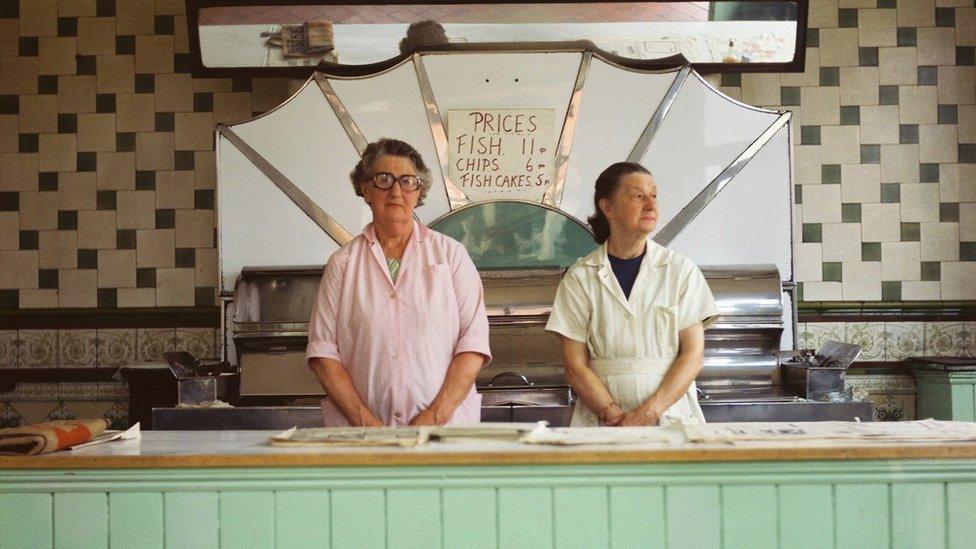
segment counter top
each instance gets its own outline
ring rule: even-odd
[[[430,443],[412,448],[384,447],[273,447],[267,441],[274,431],[144,431],[140,440],[117,441],[73,450],[31,457],[0,456],[0,469],[107,469],[147,468],[271,467],[364,466],[516,465],[705,462],[835,460],[971,459],[976,459],[976,443],[936,444],[907,444],[851,443],[832,441],[736,444],[703,443],[563,446],[521,444],[516,442],[472,440]]]

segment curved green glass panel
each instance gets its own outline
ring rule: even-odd
[[[596,245],[590,233],[574,220],[561,213],[530,203],[500,201],[479,204],[459,210],[431,224],[431,228],[456,239],[464,245],[479,270],[522,268],[568,267],[594,249]]]

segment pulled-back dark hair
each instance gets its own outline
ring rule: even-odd
[[[594,201],[595,213],[586,220],[594,233],[593,238],[599,245],[607,241],[610,235],[610,226],[607,218],[600,208],[599,203],[601,199],[611,199],[617,191],[622,180],[626,176],[633,173],[641,173],[651,175],[651,172],[638,163],[628,162],[618,162],[605,169],[598,177],[595,184]]]
[[[388,138],[382,138],[374,142],[369,143],[364,151],[361,159],[350,174],[350,179],[357,196],[363,196],[362,185],[368,178],[372,176],[375,163],[383,156],[391,156],[407,158],[412,162],[417,171],[417,175],[421,182],[419,199],[417,205],[421,206],[431,186],[431,173],[420,154],[414,147],[407,143],[396,139]]]

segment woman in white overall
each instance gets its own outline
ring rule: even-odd
[[[700,270],[686,257],[661,246],[648,238],[658,220],[657,188],[651,172],[636,163],[617,163],[604,170],[596,181],[594,203],[596,212],[588,221],[600,246],[570,267],[560,284],[546,329],[559,334],[567,380],[579,397],[572,417],[571,426],[628,426],[655,425],[665,421],[705,422],[693,383],[703,364],[704,329],[718,314],[714,299]]]

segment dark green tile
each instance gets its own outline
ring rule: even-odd
[[[802,226],[802,242],[806,243],[817,242],[822,242],[822,224],[818,223],[804,223]]]
[[[840,84],[839,67],[820,67],[820,86],[839,86]]]
[[[937,85],[937,66],[919,66],[917,72],[918,86],[932,86]]]
[[[897,7],[897,0],[877,0],[877,8],[883,8],[892,9]]]
[[[938,104],[938,124],[958,124],[958,109],[957,105],[943,104]]]
[[[819,28],[807,28],[806,43],[807,47],[819,47]]]
[[[919,166],[920,182],[925,183],[940,182],[940,169],[938,163],[921,163]]]
[[[940,219],[939,217],[940,222],[959,222],[960,208],[959,203],[940,203]]]
[[[879,48],[875,47],[859,47],[859,66],[879,66]]]
[[[897,46],[900,47],[913,47],[917,46],[917,29],[914,27],[898,27],[896,32]]]
[[[97,306],[100,308],[117,308],[117,294],[118,290],[115,288],[99,288],[97,291]]]
[[[847,223],[857,223],[861,222],[861,203],[842,203],[842,222]]]
[[[841,28],[857,28],[858,24],[858,9],[842,8],[838,10],[838,26]]]
[[[822,269],[823,281],[830,282],[842,282],[842,262],[824,262],[822,265]]]
[[[976,65],[976,46],[956,46],[956,65],[961,66],[971,66]]]
[[[960,260],[969,262],[972,261],[976,261],[976,242],[960,242]]]
[[[955,9],[950,7],[946,8],[936,7],[936,27],[955,27]]]
[[[879,103],[882,105],[897,105],[899,102],[899,88],[895,85],[883,85],[879,87]]]
[[[912,124],[903,124],[899,126],[899,144],[919,144],[919,130],[918,125]]]
[[[720,85],[724,87],[741,87],[741,73],[721,73]]]
[[[902,290],[900,281],[882,281],[882,300],[889,302],[902,300]]]
[[[781,100],[780,104],[783,106],[799,106],[801,99],[800,88],[792,86],[783,86],[781,89]]]
[[[860,164],[880,164],[880,145],[860,145]]]
[[[804,301],[803,292],[803,282],[797,282],[796,285],[796,290],[795,294],[797,303],[798,302],[800,302]]]
[[[941,263],[937,261],[921,261],[921,281],[939,281],[941,278]]]
[[[860,122],[860,117],[859,106],[840,106],[840,121],[841,125],[858,125]]]
[[[836,164],[826,164],[822,166],[822,184],[841,184],[841,166]]]
[[[802,204],[802,185],[796,184],[798,185],[794,185],[794,204]]]
[[[862,261],[870,261],[877,262],[881,261],[881,244],[877,242],[867,242],[862,244]]]
[[[821,144],[821,126],[801,126],[801,145],[817,145]]]
[[[914,222],[901,222],[901,236],[900,240],[904,242],[916,242],[920,241],[920,223]]]
[[[881,183],[881,203],[900,203],[900,184],[896,183]]]
[[[17,55],[20,57],[37,57],[39,53],[39,39],[35,36],[27,36],[18,38],[18,50]]]
[[[963,163],[976,163],[976,144],[959,143],[958,146],[958,162]]]

